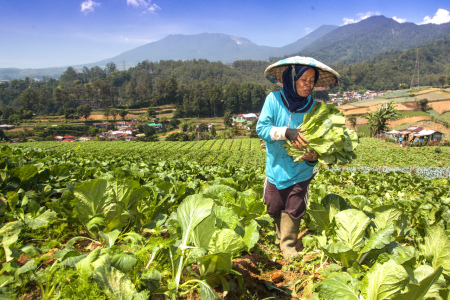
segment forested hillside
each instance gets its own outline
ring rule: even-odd
[[[417,49],[413,48],[405,51],[393,50],[380,54],[373,58],[360,63],[346,66],[337,66],[336,68],[341,75],[340,88],[344,90],[353,90],[364,89],[377,90],[396,89],[410,86],[416,64]],[[450,77],[450,35],[443,39],[435,41],[430,44],[418,48],[419,54],[420,86],[439,86],[439,79],[441,76]]]
[[[163,61],[156,63],[145,61],[126,71],[118,71],[115,63],[109,63],[104,70],[99,67],[83,68],[82,72],[77,72],[70,66],[58,80],[48,79],[38,82],[28,78],[24,80],[14,80],[0,84],[0,109],[4,119],[9,119],[11,115],[17,115],[13,119],[31,117],[33,113],[38,115],[45,114],[71,115],[79,105],[89,104],[94,107],[105,108],[121,107],[126,108],[134,108],[172,104],[177,105],[177,117],[200,117],[221,116],[227,111],[234,113],[257,112],[261,110],[266,94],[266,90],[274,87],[271,83],[264,79],[263,74],[268,62],[246,61],[237,61],[232,66],[205,60],[195,60],[191,61]]]
[[[375,16],[359,22],[340,27],[323,36],[304,48],[297,52],[298,55],[311,56],[327,64],[335,64],[340,63],[346,65],[357,63],[372,58],[378,54],[392,50],[404,50],[419,47],[450,35],[450,23],[438,25],[433,24],[419,25],[411,23],[399,23],[383,16]]]
[[[95,108],[136,108],[171,104],[177,106],[177,117],[205,117],[222,116],[225,112],[236,113],[260,112],[267,92],[278,88],[264,78],[264,71],[270,62],[245,60],[228,65],[218,62],[210,62],[206,60],[192,60],[190,61],[162,61],[157,63],[145,61],[125,71],[119,71],[114,63],[108,63],[104,69],[97,66],[90,68],[84,67],[80,73],[70,66],[58,80],[49,78],[38,82],[29,78],[0,83],[0,110],[3,119],[8,119],[13,115],[12,120],[30,118],[34,114],[38,115],[47,114],[72,115],[78,106],[88,104]],[[409,87],[416,63],[416,48],[402,51],[394,50],[380,54],[373,58],[360,63],[346,66],[342,64],[330,65],[341,74],[340,85],[332,91],[361,90],[383,90]],[[419,48],[420,72],[420,84],[436,86],[441,85],[440,78],[450,78],[450,36]],[[313,95],[318,98],[327,99],[327,93],[321,92]]]

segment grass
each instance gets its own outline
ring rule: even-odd
[[[431,117],[429,113],[421,111],[409,111],[407,112],[400,112],[400,118],[408,117],[421,116],[427,116]]]

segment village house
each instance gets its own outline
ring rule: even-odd
[[[236,120],[243,120],[248,122],[252,122],[254,120],[258,118],[258,116],[256,114],[252,113],[248,114],[239,114],[236,118]]]
[[[103,122],[101,123],[93,123],[93,126],[97,128],[107,128],[112,124],[108,122]]]
[[[90,141],[96,138],[94,137],[80,137],[79,136],[78,141],[86,142],[84,141]]]
[[[165,124],[159,123],[151,123],[146,125],[149,126],[153,128],[157,131],[161,132],[166,131],[166,129],[164,125]]]
[[[62,142],[60,141],[64,140],[64,137],[62,136],[55,136],[51,139],[54,141]]]
[[[434,141],[439,142],[443,137],[443,133],[434,130],[426,129],[422,127],[418,126],[410,126],[406,128],[401,130],[393,130],[386,132],[386,135],[391,138],[397,140],[400,136],[406,141],[410,142],[421,143],[425,141]]]
[[[4,125],[0,125],[0,129],[4,130],[8,130],[13,129],[16,127],[13,125],[2,124]]]

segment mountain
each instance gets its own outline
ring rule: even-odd
[[[361,90],[365,89],[376,90],[397,89],[401,86],[408,87],[412,85],[417,86],[417,76],[413,82],[416,65],[416,59],[419,59],[420,86],[437,86],[441,85],[439,78],[444,75],[446,79],[450,73],[450,34],[447,37],[433,41],[420,47],[418,51],[414,48],[406,50],[393,50],[381,53],[374,57],[359,63],[340,67],[336,69],[341,76],[339,87],[343,90]]]
[[[302,38],[290,44],[283,47],[277,47],[261,46],[256,44],[245,38],[216,33],[205,33],[194,35],[170,35],[158,41],[146,44],[123,53],[117,56],[93,63],[73,66],[76,69],[81,70],[83,66],[90,67],[97,66],[104,67],[108,62],[113,62],[119,67],[125,64],[127,68],[134,66],[138,63],[147,60],[155,62],[162,60],[181,60],[204,59],[211,61],[221,61],[224,63],[230,63],[239,60],[267,60],[272,56],[284,56],[298,51],[316,40],[325,34],[337,28],[337,26],[328,25],[324,25]],[[67,68],[67,66],[59,68],[43,69],[16,69],[12,68],[4,69],[0,69],[0,79],[9,79],[29,77],[40,77],[44,76],[57,77],[63,73]]]
[[[156,62],[162,60],[181,60],[204,59],[212,61],[221,61],[225,63],[229,63],[238,60],[246,59],[265,60],[275,48],[264,46],[259,46],[244,38],[215,33],[204,33],[195,35],[170,35],[158,41],[143,45],[114,57],[99,62],[95,65],[103,65],[111,61],[118,65],[125,61],[127,66],[133,66],[140,62],[147,60]]]
[[[290,44],[283,47],[278,50],[279,53],[278,56],[286,56],[295,53],[309,45],[314,43],[317,40],[328,33],[333,31],[340,27],[333,25],[323,25],[317,29],[306,36],[300,39],[295,42]]]
[[[421,25],[410,23],[399,23],[383,16],[374,16],[359,22],[339,27],[329,25],[325,25],[304,37],[284,47],[273,47],[257,45],[245,38],[216,33],[205,33],[194,35],[170,35],[158,41],[144,45],[123,53],[117,56],[94,63],[72,67],[79,70],[84,66],[90,67],[97,66],[104,67],[108,62],[113,62],[120,68],[124,65],[128,68],[134,66],[138,63],[147,60],[154,62],[162,60],[181,60],[204,59],[229,63],[239,60],[251,60],[272,61],[279,57],[295,55],[311,56],[327,64],[336,67],[358,63],[382,53],[393,50],[404,50],[419,47],[450,35],[450,23],[438,25],[433,24]],[[57,70],[53,68],[36,70],[0,69],[0,79],[22,78],[26,76],[33,77],[48,76],[55,77]],[[63,73],[68,67],[59,68],[59,74]]]
[[[346,65],[359,62],[375,56],[380,53],[386,52],[392,50],[403,50],[417,47],[450,35],[450,23],[438,25],[433,24],[419,25],[411,23],[399,23],[383,16],[374,16],[353,24],[342,26],[322,36],[312,43],[306,46],[300,51],[296,53],[297,55],[312,56],[325,63],[334,64],[340,63]]]
[[[337,26],[324,26],[291,44],[281,47],[260,46],[245,38],[216,33],[205,33],[194,35],[170,35],[158,41],[144,45],[123,53],[115,57],[98,62],[92,65],[103,65],[111,61],[120,66],[124,61],[127,65],[134,65],[145,60],[153,61],[168,60],[181,60],[204,59],[211,61],[220,61],[224,63],[229,63],[239,60],[266,60],[271,56],[278,56],[287,55],[298,51],[304,47],[310,44],[325,34],[337,28]]]

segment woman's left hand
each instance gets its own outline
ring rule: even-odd
[[[318,156],[316,152],[314,151],[311,152],[310,150],[306,151],[305,151],[302,157],[302,159],[310,162],[314,162],[318,160]]]

